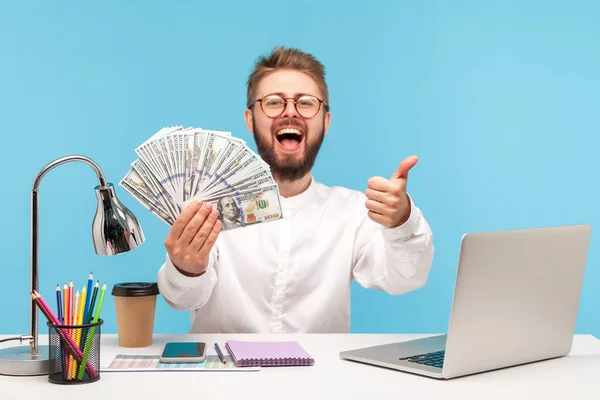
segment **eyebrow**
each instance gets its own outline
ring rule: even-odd
[[[299,92],[301,93],[295,93],[291,96],[294,97],[299,97],[304,95],[308,95],[316,97],[318,96],[307,93]],[[285,98],[286,97],[285,93],[279,92],[275,92],[273,93],[269,93],[264,96],[265,97],[269,95],[278,95]]]

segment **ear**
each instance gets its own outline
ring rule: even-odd
[[[324,121],[324,135],[326,135],[329,129],[331,117],[330,111],[325,114]]]
[[[253,129],[253,115],[251,110],[250,109],[246,109],[244,113],[244,117],[247,129],[252,134],[254,134]]]

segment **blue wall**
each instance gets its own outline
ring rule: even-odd
[[[140,3],[107,1],[97,4],[16,1],[0,5],[0,117],[2,154],[0,158],[2,226],[0,230],[1,272],[0,307],[0,333],[26,333],[28,328],[29,241],[29,193],[35,175],[44,164],[65,154],[82,153],[99,162],[110,181],[118,183],[136,157],[134,148],[163,126],[179,125],[228,130],[255,146],[243,123],[246,79],[255,58],[281,43],[314,53],[327,67],[333,115],[331,127],[314,170],[317,180],[363,191],[369,176],[390,176],[405,156],[417,153],[421,160],[411,172],[408,188],[435,232],[436,255],[428,284],[421,290],[397,298],[353,286],[352,331],[357,332],[442,332],[447,326],[460,238],[464,232],[582,223],[600,226],[598,173],[600,66],[600,6],[598,2],[503,1],[493,2],[355,2],[260,2],[260,6],[244,1]],[[105,258],[94,255],[90,229],[96,205],[94,196],[95,174],[84,164],[69,164],[47,174],[40,187],[40,282],[42,293],[51,298],[56,284],[73,279],[80,288],[91,270],[100,281],[154,280],[165,255],[163,242],[169,228],[118,187],[119,198],[139,217],[147,236],[147,243],[133,253]],[[599,237],[593,234],[576,332],[600,336]],[[155,332],[185,332],[189,327],[189,313],[173,311],[160,299]],[[111,296],[104,309],[105,332],[117,332]]]

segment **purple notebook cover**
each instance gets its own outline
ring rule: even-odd
[[[303,349],[297,341],[279,342],[233,341],[235,340],[226,341],[226,347],[237,366],[305,366],[314,364],[314,359]]]

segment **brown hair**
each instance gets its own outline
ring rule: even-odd
[[[315,80],[323,96],[325,110],[329,111],[329,97],[328,88],[325,79],[325,68],[321,62],[316,59],[313,55],[306,53],[294,48],[287,48],[282,46],[273,49],[271,53],[267,56],[260,56],[256,61],[254,65],[254,69],[249,76],[247,83],[247,106],[254,100],[255,92],[260,81],[269,74],[279,69],[290,69],[302,72],[307,74]]]

